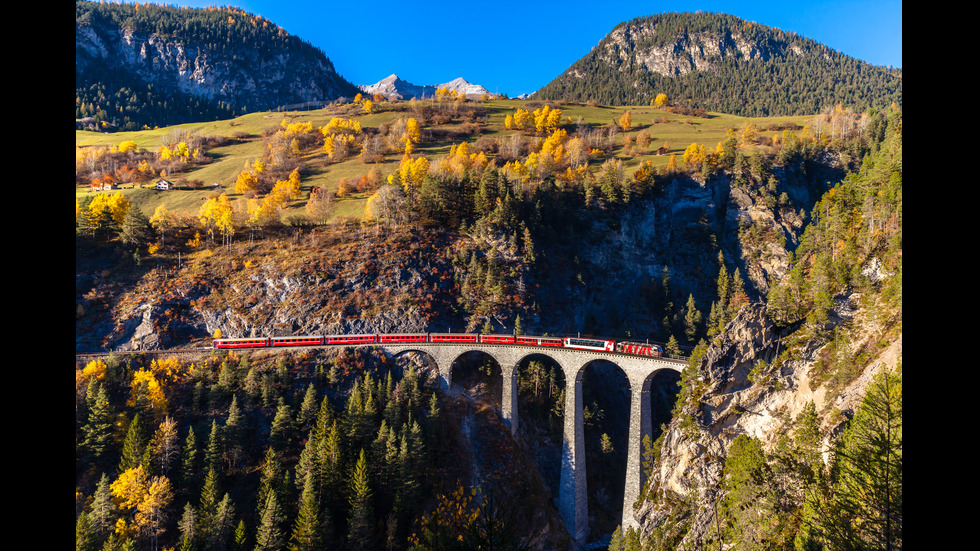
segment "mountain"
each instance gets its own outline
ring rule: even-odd
[[[708,110],[746,116],[766,116],[812,114],[839,103],[856,111],[902,102],[902,70],[875,66],[835,51],[810,39],[728,15],[700,13],[666,13],[638,18],[619,24],[586,55],[534,95],[535,99],[563,99],[619,105],[646,104],[662,92],[673,102],[683,102]]]
[[[408,100],[414,97],[420,99],[424,97],[431,97],[435,95],[436,86],[430,85],[425,85],[421,86],[410,83],[402,79],[396,75],[393,74],[374,84],[368,85],[359,85],[360,90],[364,93],[375,94],[380,93],[389,99]]]
[[[125,129],[169,125],[197,120],[227,118],[250,111],[263,110],[294,104],[331,101],[339,97],[356,95],[357,88],[338,74],[332,62],[318,49],[262,18],[231,7],[196,9],[165,6],[98,3],[76,1],[76,120],[88,118],[97,124],[105,123]]]
[[[469,97],[478,97],[482,95],[490,95],[491,93],[482,86],[476,84],[472,84],[460,77],[438,86],[440,88],[444,87],[456,92],[461,92],[465,94]]]
[[[416,85],[408,82],[393,74],[371,85],[359,85],[360,90],[365,93],[375,94],[379,93],[390,99],[407,100],[413,98],[433,97],[438,88],[447,88],[456,92],[461,92],[472,98],[492,94],[481,85],[472,84],[460,77],[446,83],[434,85]]]

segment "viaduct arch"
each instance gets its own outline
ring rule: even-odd
[[[558,364],[563,372],[566,386],[559,489],[556,503],[569,533],[575,541],[583,543],[589,532],[585,450],[584,410],[582,383],[585,368],[595,360],[605,360],[618,366],[625,374],[629,382],[631,396],[626,474],[623,503],[622,526],[639,528],[631,513],[644,483],[641,465],[642,442],[643,436],[653,434],[650,394],[652,382],[658,372],[665,369],[680,372],[685,364],[681,361],[662,358],[649,358],[600,352],[508,345],[472,344],[419,344],[376,344],[395,356],[409,351],[422,353],[434,360],[440,376],[440,386],[447,392],[452,383],[452,364],[467,352],[480,351],[492,357],[500,367],[503,378],[501,416],[514,435],[519,427],[517,376],[518,365],[527,357],[533,355],[547,356]]]

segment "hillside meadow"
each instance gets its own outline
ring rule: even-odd
[[[222,144],[207,150],[210,163],[191,166],[184,172],[167,176],[172,180],[180,178],[204,183],[200,188],[163,191],[124,185],[117,191],[149,216],[161,204],[171,211],[190,216],[196,215],[203,201],[217,192],[224,192],[233,202],[243,196],[235,191],[235,179],[243,169],[265,154],[264,137],[278,130],[283,120],[293,123],[312,123],[314,130],[324,126],[334,117],[356,119],[365,130],[378,128],[399,119],[414,116],[409,102],[378,102],[373,113],[367,114],[355,104],[336,105],[310,111],[256,112],[232,119],[126,132],[104,133],[76,130],[76,148],[116,146],[125,141],[133,141],[141,151],[155,152],[168,137],[180,132],[227,138]],[[593,172],[608,158],[622,159],[627,175],[648,160],[659,169],[667,166],[671,155],[656,155],[656,149],[665,145],[681,165],[681,155],[691,143],[703,144],[709,152],[732,130],[739,136],[749,124],[759,128],[757,144],[764,144],[785,128],[800,129],[812,122],[812,116],[750,118],[710,112],[703,117],[686,115],[650,106],[615,107],[577,103],[550,102],[551,106],[562,110],[563,127],[570,137],[583,130],[606,129],[617,124],[627,110],[632,120],[629,131],[617,130],[606,149],[606,154],[589,162]],[[485,101],[468,101],[470,120],[451,119],[423,125],[423,141],[416,146],[414,155],[423,155],[433,161],[448,154],[452,146],[465,141],[472,145],[477,139],[504,141],[518,131],[505,128],[505,118],[520,109],[530,111],[543,106],[544,102],[496,99]],[[320,146],[302,150],[300,159],[302,197],[283,210],[284,219],[304,214],[306,201],[313,186],[335,191],[341,178],[357,180],[376,165],[384,178],[398,169],[401,154],[386,154],[381,163],[366,164],[355,154],[340,162],[330,162]],[[369,193],[353,193],[335,199],[331,212],[331,221],[362,217]],[[648,135],[651,143],[646,147],[634,146],[629,152],[623,144],[627,136],[635,143],[642,132]],[[77,199],[96,194],[83,184],[76,187]],[[750,154],[766,145],[749,145],[741,147],[744,153]],[[155,178],[143,185],[152,187]]]

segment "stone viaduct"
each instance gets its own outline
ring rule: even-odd
[[[452,382],[452,365],[459,357],[469,352],[480,351],[492,357],[500,367],[503,376],[501,414],[513,434],[517,432],[519,421],[517,386],[517,368],[523,360],[534,354],[549,357],[561,367],[566,381],[564,427],[559,490],[556,504],[574,541],[583,542],[588,534],[588,496],[586,486],[585,444],[582,389],[582,378],[587,365],[596,360],[605,360],[616,365],[626,374],[630,386],[631,400],[626,475],[622,519],[622,527],[639,527],[632,514],[634,502],[638,499],[642,489],[641,444],[643,436],[652,433],[651,411],[649,397],[650,385],[655,374],[664,368],[680,372],[686,364],[682,361],[663,358],[646,358],[599,352],[514,345],[470,344],[375,344],[395,355],[410,352],[419,352],[431,358],[438,368],[443,389],[448,390]]]

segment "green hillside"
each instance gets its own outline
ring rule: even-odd
[[[107,133],[76,131],[76,148],[113,147],[127,141],[135,142],[141,151],[155,153],[167,138],[183,132],[200,138],[220,137],[222,142],[208,149],[209,162],[187,166],[185,171],[169,175],[173,179],[202,182],[202,189],[171,192],[124,187],[118,190],[149,215],[160,205],[190,216],[196,215],[202,199],[215,191],[225,192],[232,199],[243,198],[234,189],[234,184],[243,167],[266,155],[267,137],[280,128],[283,121],[312,124],[314,128],[323,128],[333,117],[344,117],[359,121],[366,132],[375,132],[401,118],[411,118],[414,114],[408,103],[379,103],[374,114],[365,114],[352,104],[307,111],[253,113],[232,119],[139,131]],[[788,127],[800,131],[812,121],[812,116],[756,118],[713,113],[703,117],[687,115],[647,106],[615,107],[577,103],[550,103],[562,111],[565,130],[570,134],[611,129],[628,110],[633,121],[630,131],[618,130],[610,142],[604,140],[600,148],[607,152],[602,157],[589,160],[589,167],[595,171],[608,159],[621,160],[630,174],[647,161],[658,170],[666,169],[671,155],[656,155],[656,150],[666,144],[671,153],[680,157],[690,144],[703,144],[711,150],[731,131],[740,134],[750,124],[759,129],[757,144],[746,144],[745,153],[771,150],[765,143]],[[505,118],[521,108],[531,112],[545,103],[514,100],[495,100],[483,102],[468,102],[462,115],[434,118],[423,128],[425,137],[415,152],[433,160],[445,156],[455,143],[492,144],[488,158],[502,168],[501,156],[491,150],[515,135],[530,139],[544,137],[505,129]],[[366,163],[357,155],[339,162],[331,162],[323,152],[321,139],[303,151],[295,160],[301,167],[304,199],[313,186],[335,191],[341,178],[360,178],[375,166],[385,178],[397,170],[401,157],[399,152],[391,151],[378,162]],[[367,193],[355,193],[336,202],[333,218],[362,217]],[[305,201],[299,200],[286,207],[283,219],[304,213]],[[644,147],[634,145],[629,150],[623,145],[627,136],[634,142],[644,132],[651,142]],[[83,198],[92,195],[85,180],[77,180],[76,197]],[[452,111],[431,101],[428,106],[434,111]],[[220,189],[210,188],[211,183],[219,183]],[[479,117],[477,124],[466,120]]]

